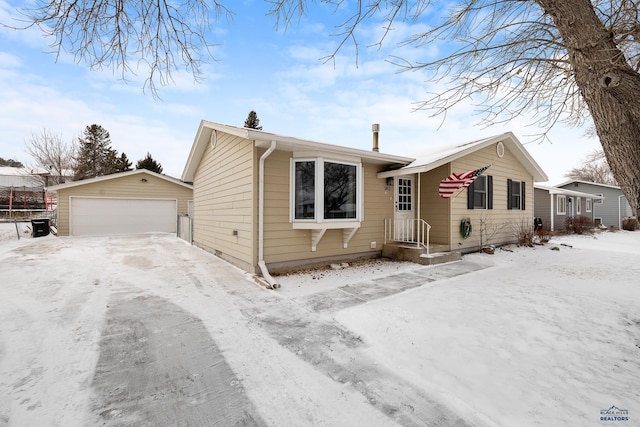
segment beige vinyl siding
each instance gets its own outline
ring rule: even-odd
[[[251,141],[218,132],[215,148],[208,144],[194,177],[194,244],[219,255],[247,269],[252,270],[254,255],[253,239],[255,228],[253,221],[254,203],[254,185],[253,166],[254,149]]]
[[[533,226],[533,177],[506,147],[503,158],[499,158],[496,153],[496,148],[495,144],[477,151],[470,155],[457,160],[451,163],[452,172],[464,172],[482,167],[496,161],[484,174],[493,176],[493,209],[467,209],[467,190],[463,190],[457,197],[452,200],[451,223],[451,250],[478,248],[481,244],[481,234],[488,237],[488,241],[483,238],[482,244],[501,244],[517,241],[517,231],[520,226]],[[507,179],[522,181],[526,183],[525,196],[525,210],[507,210]],[[471,236],[467,239],[463,239],[460,232],[460,223],[463,218],[470,218],[473,228]],[[482,222],[487,232],[482,233]]]
[[[69,209],[70,197],[93,197],[116,198],[149,199],[177,199],[178,214],[186,214],[188,210],[188,201],[193,199],[193,192],[190,188],[147,174],[135,174],[126,176],[114,178],[58,190],[57,195],[58,204],[57,213],[58,236],[68,236],[70,231],[69,226],[70,213]],[[141,182],[142,178],[146,179],[146,182]]]
[[[349,243],[348,248],[343,248],[343,229],[328,229],[320,241],[315,252],[311,250],[311,239],[312,231],[295,229],[290,221],[290,192],[291,152],[274,151],[265,161],[265,212],[264,257],[267,264],[289,263],[298,261],[329,257],[343,256],[381,250],[384,240],[384,218],[393,217],[393,189],[385,189],[385,180],[377,178],[377,173],[383,168],[370,164],[363,164],[364,186],[364,221]],[[371,242],[376,242],[376,249],[371,249]],[[259,150],[259,157],[264,150]]]
[[[421,219],[425,220],[431,226],[430,233],[430,243],[448,245],[450,240],[450,235],[451,231],[449,226],[450,206],[449,201],[439,196],[439,185],[440,181],[450,175],[449,163],[428,172],[420,174],[420,187],[421,191],[420,206],[420,213]]]

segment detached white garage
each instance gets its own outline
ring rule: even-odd
[[[75,236],[129,234],[156,232],[176,233],[178,216],[188,214],[188,204],[193,198],[193,189],[191,185],[170,177],[141,169],[53,186],[48,191],[56,191],[58,200],[57,219],[58,235],[64,236],[68,235]]]
[[[147,199],[90,198],[86,197],[71,197],[70,212],[70,236],[92,235],[126,234],[152,232],[160,232],[177,233],[177,200]]]

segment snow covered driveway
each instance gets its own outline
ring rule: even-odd
[[[559,252],[543,247],[466,256],[462,262],[436,267],[389,263],[279,277],[283,288],[271,292],[255,284],[251,277],[217,258],[168,235],[85,238],[44,238],[0,241],[0,425],[21,426],[230,425],[251,426],[319,425],[512,426],[639,425],[640,411],[640,233],[617,232],[557,239]],[[608,416],[629,416],[629,422],[600,420]],[[613,406],[628,415],[600,413]]]
[[[3,281],[0,287],[0,425],[23,426],[78,426],[183,425],[187,426],[320,425],[465,425],[464,421],[419,390],[412,390],[411,384],[358,354],[364,343],[331,319],[313,314],[293,300],[258,286],[249,276],[217,258],[170,235],[156,235],[89,238],[63,238],[47,237],[4,242],[0,248]]]

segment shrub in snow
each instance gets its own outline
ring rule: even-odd
[[[623,230],[631,231],[635,231],[640,229],[640,223],[637,218],[627,218],[623,220],[623,222],[622,226]]]
[[[517,242],[519,246],[526,246],[530,247],[534,245],[534,240],[536,237],[536,230],[534,229],[534,225],[530,219],[524,218],[515,224],[514,227]]]
[[[535,230],[535,233],[537,240],[538,243],[542,244],[546,243],[550,241],[553,234],[549,226],[547,225],[543,225],[543,226]]]
[[[583,234],[591,230],[594,225],[592,219],[588,217],[584,216],[577,216],[571,217],[566,219],[566,230],[571,233],[579,234]]]

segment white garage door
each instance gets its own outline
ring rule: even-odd
[[[75,236],[88,235],[129,234],[151,232],[166,232],[175,233],[177,225],[177,201],[162,199],[129,199],[72,197],[70,203],[70,234]]]

